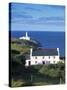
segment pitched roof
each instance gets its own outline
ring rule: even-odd
[[[32,52],[32,56],[54,56],[58,55],[57,49],[38,49]]]

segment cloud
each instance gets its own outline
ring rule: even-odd
[[[12,23],[25,24],[29,24],[36,25],[34,24],[39,25],[37,24],[43,25],[41,24],[46,25],[64,25],[64,18],[62,13],[61,12],[62,8],[64,11],[64,6],[62,7],[63,6],[49,5],[44,5],[30,4],[14,4],[12,5],[11,16],[11,21]],[[54,10],[55,12],[56,15],[54,15]]]
[[[18,18],[14,20],[14,19],[12,19],[13,21],[11,22],[21,24],[35,25],[42,25],[51,26],[49,25],[54,26],[62,26],[66,23],[64,23],[64,18],[60,17],[46,17],[34,18],[31,16],[25,16],[24,14],[23,18]]]
[[[64,18],[60,16],[61,17],[57,16],[59,17],[40,17],[39,20],[44,21],[64,21]]]
[[[28,21],[30,22],[28,23],[35,24],[39,24],[52,25],[64,25],[64,18],[62,17],[40,17],[40,18]]]
[[[20,12],[22,13],[17,12],[13,12],[11,15],[12,18],[34,18],[32,16],[25,12]]]
[[[35,11],[42,11],[40,9],[32,7],[25,7],[26,10]]]
[[[25,19],[30,18],[34,18],[30,15],[23,14],[21,15],[22,14],[17,14],[13,16],[16,18],[23,18]]]

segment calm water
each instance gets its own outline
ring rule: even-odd
[[[47,48],[60,48],[60,54],[61,56],[65,56],[65,33],[63,32],[52,32],[38,31],[28,31],[28,34],[31,38],[36,40],[40,42],[42,46],[42,47]],[[11,37],[20,38],[18,37],[25,36],[25,31],[11,31]]]

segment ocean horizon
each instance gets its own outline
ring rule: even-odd
[[[24,34],[27,32],[28,32],[28,36],[33,39],[41,43],[42,47],[45,48],[59,48],[60,50],[60,56],[66,57],[65,56],[65,32],[62,31],[62,32],[57,31],[59,32],[55,31],[10,31],[11,33],[11,38],[18,38],[26,35]]]

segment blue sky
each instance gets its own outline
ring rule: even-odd
[[[11,6],[11,12],[10,10],[11,14],[11,30],[14,31],[64,31],[65,25],[64,27],[65,21],[64,23],[65,13],[65,7],[63,6],[50,5],[40,4],[32,4],[18,3],[12,3]]]

